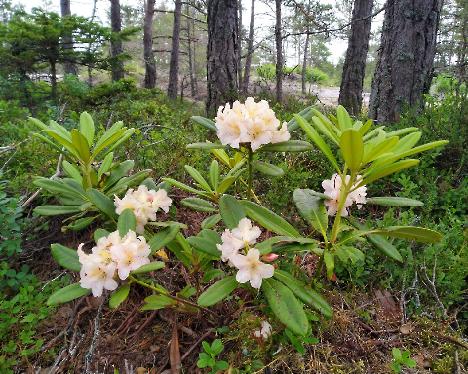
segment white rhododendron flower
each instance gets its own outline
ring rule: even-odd
[[[255,151],[263,145],[271,143],[276,143],[286,141],[290,139],[290,135],[285,122],[282,126],[274,112],[269,106],[268,102],[264,100],[257,102],[250,96],[243,104],[236,100],[231,107],[229,103],[224,106],[219,107],[215,121],[218,137],[223,145],[229,145],[234,148],[239,148],[241,143],[250,143],[251,150]]]
[[[274,272],[274,268],[272,265],[263,263],[259,259],[260,253],[256,248],[251,248],[246,255],[238,254],[231,257],[230,260],[235,267],[239,269],[236,275],[236,280],[240,283],[250,282],[252,287],[259,289],[263,279],[272,277]]]
[[[260,236],[261,232],[260,228],[256,226],[253,226],[251,221],[247,218],[242,218],[239,222],[238,226],[232,230],[226,229],[221,236],[222,244],[217,244],[217,248],[221,251],[221,260],[225,262],[225,261],[229,261],[231,257],[239,253],[239,249],[245,248],[251,245],[255,244],[257,238]]]
[[[89,255],[85,254],[82,250],[83,243],[81,244],[78,249],[79,262],[81,263],[80,276],[80,283],[81,287],[91,289],[93,296],[97,297],[101,296],[104,289],[109,290],[115,290],[118,286],[117,282],[113,279],[116,267],[113,262],[109,262],[99,261],[99,256],[97,256],[93,253]]]
[[[327,213],[332,216],[337,214],[338,207],[340,202],[339,201],[342,185],[342,177],[335,172],[330,180],[325,180],[321,183],[324,190],[324,194],[329,197],[324,203],[327,208]],[[358,175],[356,184],[351,188],[351,192],[347,195],[342,209],[340,213],[342,217],[348,216],[348,209],[353,203],[353,202],[357,204],[360,209],[366,202],[366,186],[360,187],[353,191],[352,190],[359,184],[362,179],[362,176]],[[345,183],[349,183],[350,177],[348,174],[345,178]]]
[[[100,238],[92,249],[90,254],[86,254],[82,249],[84,244],[80,244],[77,251],[80,264],[82,265],[80,271],[80,284],[83,288],[92,289],[93,296],[97,297],[102,295],[103,290],[115,290],[119,284],[115,279],[116,271],[120,279],[125,280],[131,271],[136,270],[142,266],[150,262],[149,257],[151,250],[144,237],[136,235],[135,231],[129,231],[122,239],[117,230],[105,237]]]
[[[144,233],[144,226],[150,221],[156,221],[156,213],[160,208],[167,213],[172,203],[172,199],[168,197],[167,193],[163,188],[157,191],[148,189],[145,185],[140,185],[137,190],[129,189],[121,200],[116,195],[115,198],[114,203],[116,207],[116,213],[120,215],[125,209],[130,209],[134,212],[137,222],[137,227],[136,229],[137,233]]]
[[[238,226],[232,230],[232,236],[242,242],[243,246],[255,244],[257,238],[261,235],[261,231],[259,227],[253,226],[251,220],[247,218],[242,218],[239,222]]]
[[[111,256],[116,265],[119,278],[123,280],[127,279],[131,271],[135,270],[150,262],[148,257],[151,252],[150,248],[143,236],[139,236],[137,237],[135,232],[129,231],[122,240],[121,244],[115,245],[110,248]]]
[[[261,339],[266,340],[271,336],[272,332],[272,327],[270,323],[266,321],[262,321],[260,330],[258,330],[254,331],[254,336],[258,338],[263,338]]]

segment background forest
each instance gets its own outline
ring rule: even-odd
[[[461,0],[83,0],[26,1],[0,0],[0,373],[421,373],[465,373],[468,369],[466,212],[468,191],[466,145],[468,122],[467,98],[468,2]],[[217,142],[215,134],[208,131],[216,116],[219,106],[249,97],[267,101],[280,122],[287,121],[293,139],[309,140],[298,126],[292,127],[298,113],[311,122],[311,110],[318,110],[338,125],[342,106],[361,127],[370,118],[375,127],[398,135],[420,130],[420,144],[447,139],[448,144],[421,154],[419,166],[381,178],[368,187],[367,194],[420,200],[425,205],[401,206],[366,205],[354,213],[362,225],[380,227],[403,225],[427,227],[444,235],[439,242],[426,244],[394,238],[389,240],[399,255],[395,259],[364,241],[359,243],[359,255],[337,258],[331,275],[315,253],[290,254],[291,271],[323,294],[333,310],[332,318],[308,310],[309,336],[292,333],[289,324],[269,318],[274,333],[264,338],[255,333],[272,310],[263,294],[254,295],[241,288],[208,310],[188,308],[223,272],[223,266],[195,271],[182,261],[175,235],[182,235],[193,248],[200,231],[215,227],[222,233],[221,217],[209,221],[219,201],[191,200],[194,188],[201,188],[197,170],[205,176],[213,174],[212,158],[217,157],[226,178],[239,160],[230,153],[224,166],[217,150],[205,144],[204,151],[187,145],[204,141]],[[172,237],[153,255],[166,266],[151,273],[153,288],[163,286],[183,302],[141,310],[146,299],[162,291],[135,286],[116,304],[108,306],[108,293],[100,297],[86,296],[65,304],[51,303],[49,297],[80,277],[55,262],[54,245],[76,249],[80,243],[92,244],[104,220],[100,215],[73,218],[70,211],[57,209],[61,191],[49,189],[50,183],[74,174],[64,143],[37,133],[39,121],[71,134],[83,128],[83,112],[89,113],[97,138],[122,120],[124,127],[114,141],[110,162],[122,160],[119,179],[148,176],[155,188],[165,181],[177,181],[168,192],[173,204],[164,215],[166,232],[176,227]],[[247,192],[255,191],[256,201],[316,239],[315,231],[305,224],[292,201],[295,188],[319,189],[334,171],[315,142],[307,151],[266,153]],[[90,184],[101,189],[106,158],[87,165],[100,173]],[[242,197],[243,183],[234,178],[230,194]],[[274,229],[261,234],[268,240]]]

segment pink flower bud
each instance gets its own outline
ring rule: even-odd
[[[266,262],[272,262],[276,260],[279,256],[279,255],[274,253],[270,253],[262,256],[262,260]]]

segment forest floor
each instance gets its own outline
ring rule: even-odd
[[[392,348],[409,349],[419,369],[409,369],[404,373],[428,373],[435,362],[443,357],[455,358],[461,368],[466,366],[468,346],[452,329],[453,317],[440,324],[423,317],[405,319],[405,306],[399,291],[376,290],[368,294],[355,290],[350,292],[332,291],[324,293],[335,311],[332,320],[318,320],[313,328],[319,344],[308,346],[303,356],[292,347],[260,342],[248,334],[261,316],[252,312],[253,299],[250,294],[239,291],[230,302],[221,303],[214,307],[212,316],[201,312],[189,314],[168,309],[149,312],[139,312],[148,290],[134,287],[127,301],[116,310],[108,308],[105,296],[98,298],[90,296],[62,306],[40,326],[37,337],[45,341],[41,351],[24,371],[41,374],[58,373],[79,373],[172,374],[174,366],[183,368],[182,373],[206,373],[196,366],[202,340],[211,341],[221,336],[226,347],[223,356],[233,367],[242,370],[251,363],[259,359],[263,364],[262,369],[232,372],[265,374],[280,373],[340,374],[357,373],[390,373]],[[165,269],[152,274],[158,283],[175,292],[186,284],[198,284],[198,274],[188,274],[181,264],[167,260]],[[50,236],[32,244],[36,248],[47,248],[51,241],[58,241],[70,247],[92,240],[92,229],[74,236],[60,232],[60,220],[50,222]],[[64,271],[53,260],[47,249],[35,253],[34,272],[45,282],[62,275]],[[191,222],[190,229],[183,235],[190,235],[197,231],[206,214],[192,211],[177,203],[177,216]],[[307,260],[312,272],[316,261],[313,255]],[[174,200],[183,198],[182,194]]]

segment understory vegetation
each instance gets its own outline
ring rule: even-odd
[[[288,127],[299,153],[267,144],[256,150],[253,145],[241,155],[233,149],[226,150],[226,165],[215,133],[207,129],[213,124],[203,117],[203,105],[194,101],[170,100],[159,89],[141,89],[130,79],[90,87],[71,76],[58,83],[58,105],[46,99],[50,86],[31,83],[32,101],[24,103],[20,93],[0,84],[10,97],[0,102],[0,292],[0,371],[4,373],[42,368],[102,372],[162,368],[178,360],[187,371],[247,373],[290,372],[331,373],[402,372],[427,369],[437,373],[449,373],[468,364],[467,345],[463,338],[468,317],[466,306],[466,198],[468,194],[466,136],[468,118],[466,87],[441,81],[436,92],[426,96],[423,112],[405,111],[399,122],[385,127],[388,133],[415,127],[421,134],[420,145],[445,139],[449,143],[418,155],[420,164],[367,184],[367,198],[384,195],[402,199],[376,205],[369,203],[349,210],[360,229],[348,227],[353,221],[346,216],[341,234],[319,230],[325,209],[313,211],[319,218],[311,218],[310,201],[323,201],[322,183],[338,171],[314,138],[312,130],[295,115],[311,105],[326,117],[338,111],[291,97],[272,106],[278,119],[296,125]],[[140,184],[149,190],[165,189],[173,202],[143,229],[154,258],[146,273],[130,275],[112,295],[109,307],[106,290],[101,297],[85,296],[91,291],[79,287],[79,257],[61,258],[56,247],[76,250],[82,242],[89,248],[116,228],[121,236],[138,229],[139,216],[124,208],[118,216],[99,205],[100,198],[124,197],[128,188],[137,189]],[[239,286],[216,252],[224,229],[236,230],[242,216],[261,228],[257,244],[265,263],[276,265],[275,274],[294,277],[296,284],[310,284],[319,296],[309,307],[304,303],[306,331],[301,334],[301,313],[277,311],[271,295],[281,278],[263,279],[263,287]],[[52,119],[72,134],[90,134],[95,153],[106,130],[111,132],[115,123],[123,122],[121,142],[114,142],[100,159],[71,163],[66,145],[53,146],[57,138],[44,139],[33,135]],[[96,192],[93,204],[56,215],[59,205],[71,206],[54,184],[67,176],[82,178],[89,171],[89,187]],[[375,233],[389,235],[390,254],[360,237],[353,246],[331,251],[328,246],[304,250],[323,241],[321,234],[338,235],[360,232],[371,226]],[[389,234],[388,227],[423,227],[431,230],[425,244],[401,233]],[[128,160],[135,161],[124,169],[116,185],[108,184],[113,172]],[[341,146],[335,157],[351,165],[353,154]],[[73,297],[59,292],[71,284],[78,284]],[[310,80],[326,79],[326,73],[310,71]],[[300,239],[271,239],[288,236],[294,229],[301,233]],[[208,292],[219,281],[230,291]],[[249,157],[253,157],[254,178],[247,176]],[[236,217],[237,204],[241,204],[247,212]],[[278,216],[273,217],[258,207],[266,207]],[[337,124],[347,120],[339,110]],[[351,169],[356,186],[361,182]],[[187,245],[195,248],[187,258]],[[271,147],[271,153],[262,152],[262,147]],[[331,226],[337,215],[328,217]],[[277,228],[286,221],[292,226]]]

